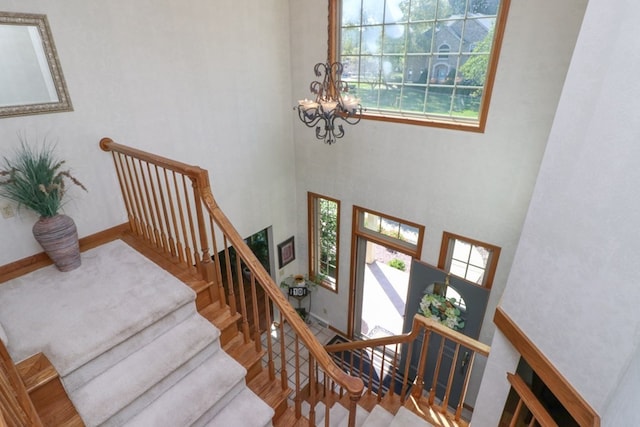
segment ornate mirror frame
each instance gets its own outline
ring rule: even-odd
[[[0,117],[69,111],[73,109],[61,68],[46,15],[5,12],[0,12],[0,55],[4,58],[0,67]]]

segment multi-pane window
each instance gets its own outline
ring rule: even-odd
[[[338,200],[312,193],[308,193],[309,233],[309,276],[321,282],[321,285],[337,292],[339,244],[339,211],[340,205]]]
[[[362,105],[366,108],[365,117],[386,120],[402,121],[478,130],[483,131],[502,34],[504,30],[509,0],[341,0],[337,50],[344,66],[343,79],[348,85],[350,92],[361,98]]]
[[[499,247],[464,237],[445,232],[444,231],[438,267],[443,269],[454,275],[477,284],[484,287],[491,288],[494,277],[500,251]]]

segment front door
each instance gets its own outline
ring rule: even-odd
[[[373,242],[363,237],[358,238],[356,262],[357,275],[356,277],[355,336],[361,339],[369,339],[402,334],[404,322],[405,307],[409,282],[409,270],[412,259],[411,255],[385,245]]]
[[[411,329],[414,315],[418,312],[421,301],[426,292],[433,293],[434,289],[448,281],[447,298],[455,297],[462,300],[461,309],[461,319],[464,323],[464,327],[458,331],[472,338],[478,339],[488,300],[489,290],[466,280],[450,275],[446,272],[423,262],[414,260],[411,267],[403,333],[408,333]],[[442,398],[446,388],[446,383],[452,362],[456,364],[454,377],[449,404],[455,407],[458,403],[458,398],[453,396],[459,396],[463,386],[470,351],[462,346],[456,360],[452,361],[454,353],[454,345],[446,341],[444,353],[436,388],[436,396]],[[436,365],[440,343],[440,338],[432,337],[429,341],[429,346],[425,376],[425,389],[429,390],[433,382],[432,367]],[[410,363],[410,374],[413,379],[416,374],[422,340],[415,344]],[[406,366],[406,360],[402,359],[402,367]]]
[[[346,335],[353,338],[376,338],[401,333],[404,322],[405,304],[408,286],[408,273],[412,259],[420,256],[424,232],[423,226],[356,206],[354,206],[353,240],[350,289],[349,294],[349,322]]]

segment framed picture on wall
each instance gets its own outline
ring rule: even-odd
[[[278,250],[279,268],[281,268],[293,261],[295,258],[294,235],[281,243],[277,245]]]

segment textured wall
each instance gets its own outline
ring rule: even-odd
[[[73,172],[89,188],[89,193],[74,191],[65,211],[76,219],[81,237],[125,221],[124,208],[109,155],[99,149],[98,140],[108,135],[119,142],[209,169],[214,192],[220,204],[244,236],[270,225],[274,226],[275,240],[281,240],[295,232],[295,210],[282,208],[295,205],[290,87],[288,4],[285,0],[251,1],[247,0],[191,1],[159,0],[118,0],[102,2],[75,0],[0,0],[0,10],[47,14],[75,110],[71,112],[0,119],[0,155],[7,155],[18,142],[17,133],[25,133],[32,142],[44,138],[58,141],[59,152]],[[0,219],[0,265],[40,251],[30,232],[35,217],[26,211],[11,219]]]
[[[636,425],[629,420],[636,419],[639,383],[627,380],[620,385],[623,377],[637,378],[640,319],[636,303],[640,299],[637,231],[640,227],[640,202],[637,196],[637,184],[640,180],[638,136],[640,129],[635,113],[640,102],[637,97],[637,84],[632,77],[640,70],[640,58],[629,54],[638,43],[635,35],[640,5],[619,1],[591,0],[588,6],[557,112],[519,245],[501,305],[509,315],[600,415],[607,413],[602,425]],[[485,378],[482,394],[495,395],[501,376],[509,366],[497,359],[505,369]],[[607,410],[608,405],[616,403],[613,410]]]

